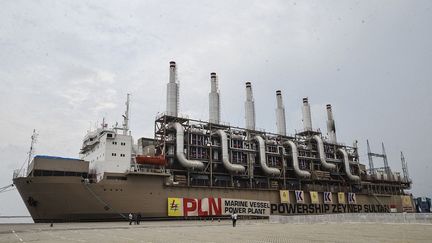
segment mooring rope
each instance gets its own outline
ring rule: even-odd
[[[84,182],[84,185],[89,192],[102,204],[109,209],[113,209],[114,213],[116,210],[104,201],[92,190],[91,189],[88,185],[88,182]],[[119,213],[117,210],[116,214],[117,213],[125,219],[129,218],[127,217],[122,213]]]
[[[11,184],[0,188],[0,193],[11,191],[16,189],[14,185],[15,184]]]

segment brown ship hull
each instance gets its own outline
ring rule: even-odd
[[[32,217],[35,222],[96,221],[103,221],[126,220],[129,213],[140,213],[144,219],[176,219],[168,216],[167,198],[204,198],[213,197],[269,201],[273,204],[279,205],[280,201],[279,190],[236,189],[200,187],[166,186],[165,182],[166,176],[156,175],[128,175],[120,174],[109,179],[104,179],[97,183],[87,183],[78,177],[29,177],[15,178],[14,182]],[[390,207],[394,208],[399,212],[403,212],[401,195],[374,195],[356,194],[357,204],[362,205],[385,205],[385,212],[389,212]],[[310,197],[305,190],[305,205],[310,204]],[[337,193],[333,193],[333,201],[337,203]],[[274,210],[273,214],[284,214],[279,210]],[[318,198],[322,204],[323,199],[321,194]],[[341,212],[330,210],[326,213]]]

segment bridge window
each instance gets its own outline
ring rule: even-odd
[[[88,174],[89,173],[79,172],[63,171],[59,171],[41,170],[36,170],[33,172],[33,176],[37,177],[48,176],[70,176],[87,178]]]

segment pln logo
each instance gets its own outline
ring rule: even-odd
[[[168,198],[168,216],[183,216],[183,202],[182,198]]]

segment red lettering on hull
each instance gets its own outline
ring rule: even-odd
[[[183,212],[184,216],[221,216],[222,214],[222,199],[220,198],[207,198],[199,199],[183,198]]]
[[[183,198],[183,208],[184,216],[188,216],[192,215],[189,213],[192,213],[196,211],[197,209],[197,203],[195,199]]]

